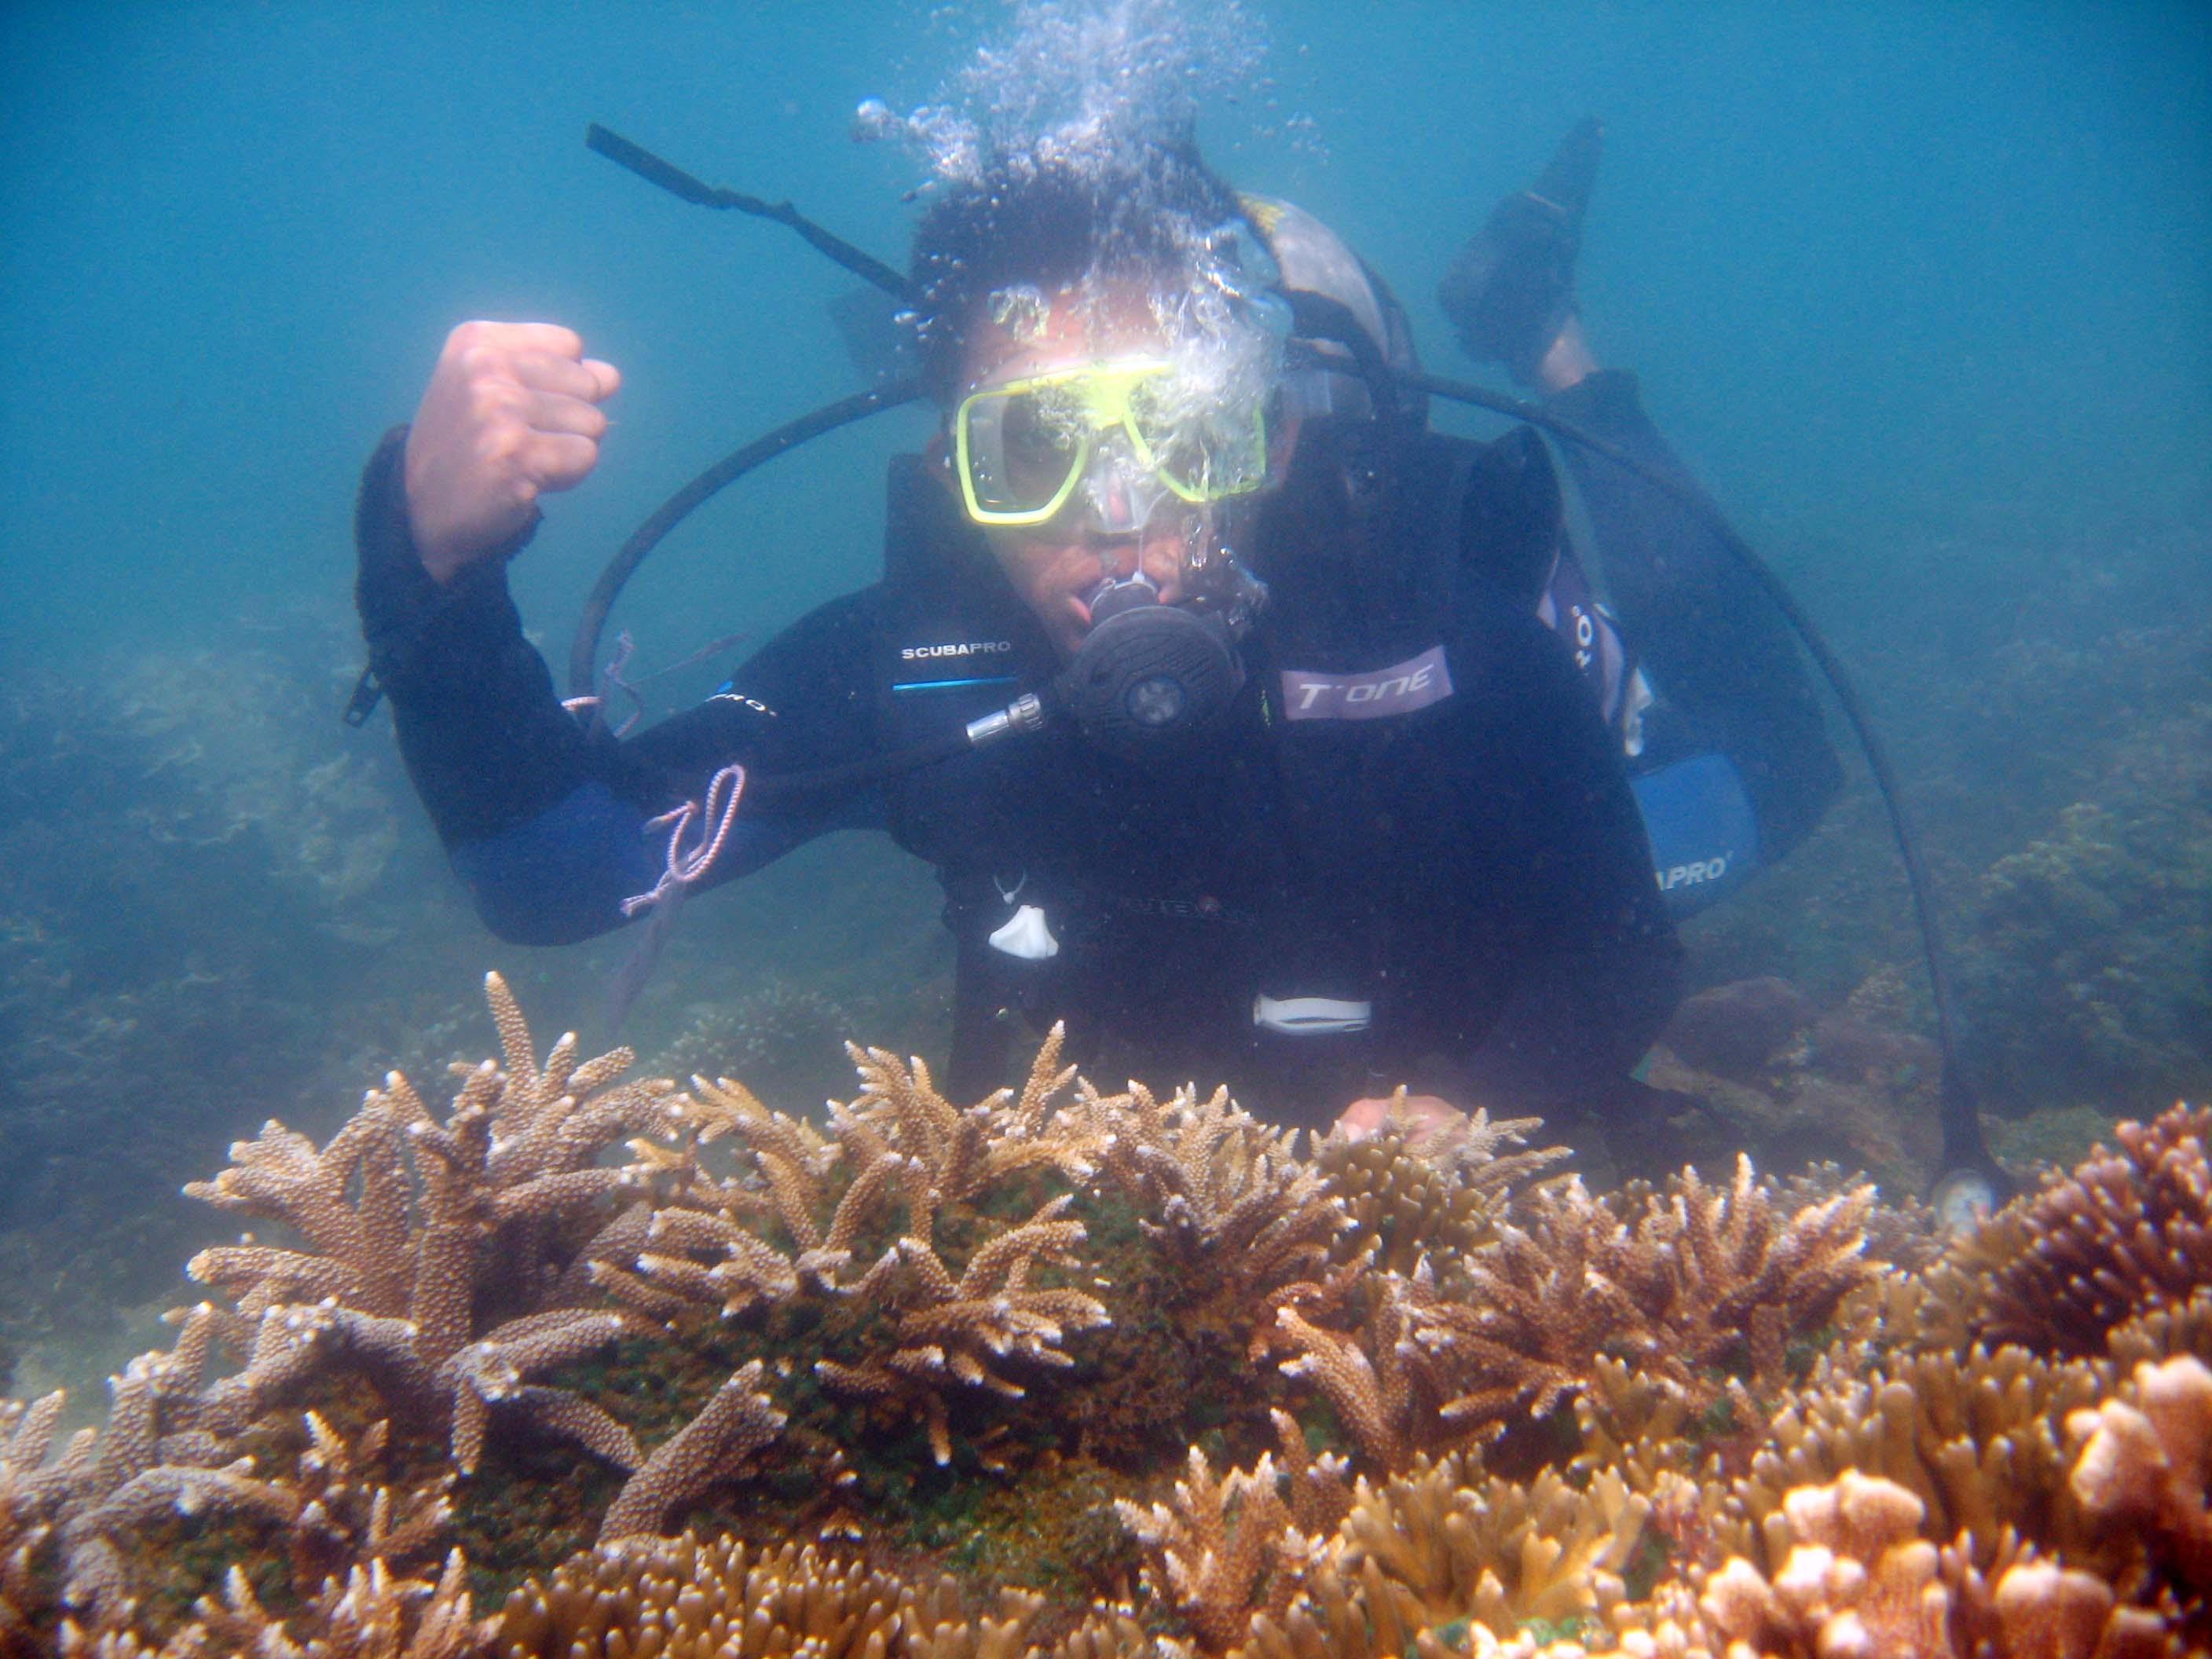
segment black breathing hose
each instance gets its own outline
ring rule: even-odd
[[[655,546],[685,518],[722,489],[771,459],[810,440],[878,413],[918,399],[922,394],[919,382],[909,380],[854,394],[777,428],[728,454],[677,491],[633,532],[606,566],[586,599],[572,647],[568,674],[571,697],[592,696],[597,688],[597,659],[606,620],[623,587]]]
[[[774,202],[720,186],[710,185],[658,155],[596,122],[586,126],[586,147],[688,203],[712,209],[733,210],[787,226],[832,261],[885,292],[902,300],[912,297],[907,280],[900,272],[798,212],[789,201]]]

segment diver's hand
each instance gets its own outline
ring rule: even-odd
[[[1416,1150],[1428,1150],[1431,1146],[1454,1142],[1468,1121],[1468,1115],[1437,1095],[1409,1094],[1400,1097],[1370,1097],[1352,1103],[1336,1120],[1334,1133],[1350,1141],[1364,1139],[1395,1124],[1406,1131],[1407,1145]]]
[[[559,325],[470,321],[449,333],[410,429],[404,451],[406,494],[415,544],[427,570],[441,584],[528,526],[541,492],[574,488],[593,469],[608,421],[598,404],[619,389],[620,374],[610,363],[583,358],[580,337]]]

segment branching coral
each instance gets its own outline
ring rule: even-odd
[[[378,1419],[349,1440],[314,1412],[304,1419],[308,1443],[299,1455],[297,1486],[302,1506],[290,1535],[294,1585],[307,1592],[363,1560],[383,1561],[390,1569],[435,1559],[439,1541],[452,1516],[450,1474],[410,1491],[395,1490],[379,1478],[389,1441],[388,1425]]]
[[[2117,1128],[2118,1151],[2099,1148],[2073,1172],[2009,1206],[1959,1246],[1949,1270],[1937,1280],[1942,1297],[1963,1307],[1968,1330],[1981,1340],[2020,1342],[2045,1352],[2074,1355],[2101,1354],[2113,1328],[2150,1310],[2182,1305],[2212,1277],[2212,1165],[2204,1139],[2212,1128],[2212,1109],[2177,1106],[2148,1124],[2125,1122]]]
[[[599,1534],[604,1542],[658,1531],[671,1512],[713,1486],[732,1480],[746,1472],[747,1462],[779,1436],[787,1419],[761,1389],[763,1370],[761,1361],[750,1361],[724,1383],[700,1412],[651,1455],[629,1480],[603,1518]]]
[[[1497,1638],[1511,1637],[1529,1624],[1562,1626],[1596,1620],[1626,1596],[1625,1573],[1639,1550],[1651,1504],[1609,1472],[1580,1491],[1549,1470],[1528,1484],[1482,1475],[1479,1467],[1454,1456],[1384,1484],[1363,1481],[1331,1551],[1329,1567],[1348,1582],[1359,1582],[1371,1617],[1387,1598],[1397,1622],[1417,1631],[1479,1622]]]
[[[653,1651],[683,1654],[714,1651],[726,1634],[741,1633],[746,1656],[777,1659],[804,1653],[811,1659],[884,1659],[898,1639],[904,1587],[889,1575],[795,1542],[763,1550],[726,1538],[703,1542],[689,1533],[674,1539],[631,1538],[610,1542],[514,1590],[507,1600],[492,1651],[508,1659]]]
[[[2100,1577],[2020,1554],[2005,1565],[1994,1586],[1963,1553],[1942,1548],[1922,1535],[1923,1506],[1912,1494],[1893,1482],[1853,1472],[1826,1486],[1792,1489],[1771,1528],[1767,1553],[1778,1564],[1766,1573],[1745,1557],[1732,1558],[1694,1598],[1681,1585],[1669,1587],[1645,1607],[1620,1609],[1624,1652],[1687,1659],[2177,1659],[2180,1651],[2154,1613],[2118,1606],[2112,1589]]]
[[[471,1659],[492,1633],[493,1623],[474,1620],[465,1559],[454,1550],[434,1582],[392,1574],[378,1559],[327,1582],[305,1613],[287,1621],[266,1612],[245,1575],[234,1567],[226,1579],[222,1599],[204,1598],[196,1609],[197,1617],[155,1650],[129,1632],[111,1632],[94,1637],[72,1623],[63,1626],[60,1652],[75,1659],[222,1659],[250,1654],[255,1659]]]
[[[1741,1158],[1732,1186],[1712,1189],[1687,1170],[1641,1205],[1591,1199],[1577,1178],[1547,1184],[1528,1197],[1528,1224],[1504,1226],[1497,1246],[1467,1260],[1464,1297],[1414,1296],[1411,1335],[1434,1366],[1446,1419],[1468,1426],[1497,1420],[1518,1409],[1541,1415],[1590,1380],[1601,1356],[1625,1358],[1680,1389],[1698,1410],[1741,1382],[1771,1394],[1785,1380],[1785,1343],[1820,1329],[1847,1292],[1874,1273],[1862,1254],[1863,1228],[1874,1194],[1864,1188],[1788,1211]]]
[[[300,1494],[285,1486],[254,1477],[252,1459],[238,1455],[235,1441],[201,1426],[197,1401],[212,1338],[210,1310],[189,1318],[173,1351],[141,1355],[110,1380],[111,1406],[103,1427],[77,1431],[52,1464],[44,1463],[64,1403],[58,1393],[34,1402],[17,1416],[0,1474],[0,1508],[10,1528],[5,1567],[10,1626],[27,1626],[31,1577],[49,1540],[59,1547],[60,1600],[96,1630],[127,1618],[136,1593],[130,1559],[131,1534],[171,1517],[233,1511],[280,1528],[297,1520],[303,1504]]]
[[[1923,1228],[1827,1170],[1790,1184],[1681,1176],[1595,1197],[1575,1177],[1512,1191],[1549,1154],[1503,1150],[1529,1125],[1476,1121],[1456,1153],[1383,1137],[1307,1156],[1218,1092],[1098,1094],[1044,1048],[1024,1087],[956,1108],[919,1063],[856,1049],[860,1093],[819,1122],[774,1112],[736,1083],[623,1084],[626,1054],[582,1063],[566,1038],[540,1066],[511,998],[492,985],[507,1061],[465,1072],[451,1110],[434,1115],[396,1074],[324,1146],[272,1125],[197,1194],[284,1231],[203,1254],[193,1267],[222,1297],[178,1313],[175,1345],[125,1370],[106,1428],[79,1432],[52,1462],[58,1396],[0,1414],[0,1650],[185,1658],[475,1659],[476,1654],[735,1652],[757,1659],[1570,1658],[1613,1637],[1630,1655],[2170,1659],[2203,1638],[2212,1563],[2212,1288],[2203,1282],[2203,1115],[2168,1115],[1922,1272]],[[1974,1341],[2040,1301],[2043,1353]],[[534,1571],[493,1621],[476,1619],[469,1586],[495,1595]],[[667,1539],[663,1528],[719,1522],[744,1537]]]
[[[256,1140],[233,1146],[234,1166],[185,1191],[223,1209],[283,1223],[307,1248],[243,1242],[201,1252],[188,1270],[231,1298],[226,1337],[251,1353],[246,1370],[224,1383],[222,1408],[234,1426],[255,1416],[305,1371],[337,1361],[368,1375],[393,1405],[449,1422],[457,1466],[472,1473],[495,1407],[622,1464],[635,1462],[635,1447],[612,1419],[585,1400],[526,1381],[614,1340],[629,1328],[623,1316],[574,1306],[589,1291],[580,1274],[613,1200],[633,1192],[639,1171],[603,1167],[596,1160],[619,1137],[670,1122],[670,1085],[617,1082],[635,1057],[623,1048],[579,1064],[574,1034],[562,1037],[540,1067],[521,1015],[502,980],[489,975],[486,990],[507,1055],[504,1072],[488,1061],[468,1073],[445,1121],[434,1117],[406,1079],[395,1072],[325,1147],[271,1121]],[[477,1328],[501,1308],[516,1316]]]
[[[1272,1293],[1316,1274],[1348,1220],[1318,1172],[1294,1156],[1295,1132],[1270,1129],[1238,1107],[1223,1089],[1201,1101],[1194,1090],[1181,1090],[1164,1104],[1140,1083],[1121,1094],[1107,1097],[1085,1087],[1081,1100],[1097,1145],[1102,1176],[1135,1207],[1146,1233],[1176,1269],[1179,1281],[1249,1318],[1261,1311]]]
[[[973,1251],[957,1281],[931,1244],[920,1237],[904,1237],[849,1289],[854,1299],[874,1303],[887,1314],[893,1335],[885,1349],[854,1365],[827,1358],[816,1361],[815,1370],[833,1390],[919,1414],[925,1420],[933,1458],[940,1466],[951,1461],[947,1385],[958,1384],[1018,1399],[1027,1390],[1005,1373],[1006,1358],[1061,1368],[1073,1364],[1060,1346],[1066,1335],[1109,1322],[1103,1304],[1076,1288],[1032,1285],[1030,1273],[1041,1263],[1078,1267],[1071,1248],[1086,1237],[1082,1224],[1063,1217],[1070,1200],[1065,1195],[1050,1200],[1026,1222],[1001,1231]]]
[[[1984,1566],[2007,1529],[2095,1558],[2097,1540],[2067,1498],[2063,1424],[2069,1413],[2093,1404],[2109,1386],[2109,1371],[2091,1363],[2047,1363],[2015,1347],[1990,1354],[1897,1356],[1865,1376],[1839,1376],[1823,1364],[1773,1420],[1746,1472],[1717,1510],[1734,1548],[1747,1549],[1757,1529],[1780,1510],[1790,1489],[1832,1482],[1847,1472],[1880,1477],[1906,1490],[1925,1510],[1934,1535],[1946,1540],[1964,1533],[1981,1541]]]
[[[1494,1121],[1480,1110],[1449,1132],[1417,1144],[1410,1126],[1394,1115],[1378,1133],[1355,1139],[1339,1133],[1319,1143],[1314,1160],[1327,1177],[1327,1190],[1343,1205],[1354,1224],[1338,1237],[1335,1255],[1342,1261],[1371,1242],[1375,1265],[1401,1273],[1410,1273],[1424,1255],[1444,1264],[1494,1237],[1494,1222],[1518,1182],[1569,1155],[1567,1147],[1509,1152],[1541,1125],[1535,1117]]]
[[[583,1656],[738,1654],[751,1659],[1014,1659],[1037,1653],[1027,1637],[1043,1598],[1024,1592],[1005,1591],[988,1611],[974,1610],[949,1579],[919,1587],[811,1543],[758,1548],[726,1538],[703,1541],[688,1533],[674,1539],[632,1538],[605,1545],[514,1590],[484,1650],[500,1659],[583,1659]],[[1137,1644],[1098,1641],[1111,1626],[1095,1620],[1083,1640],[1063,1647],[1067,1659],[1106,1659],[1138,1651]]]
[[[1382,1474],[1401,1473],[1411,1468],[1417,1453],[1442,1451],[1494,1434],[1498,1425],[1488,1417],[1462,1422],[1441,1408],[1449,1389],[1439,1382],[1433,1357],[1413,1339],[1423,1310],[1447,1305],[1437,1291],[1429,1262],[1424,1261],[1411,1279],[1393,1273],[1372,1275],[1376,1293],[1362,1323],[1346,1333],[1310,1321],[1299,1298],[1286,1299],[1277,1310],[1278,1345],[1293,1352],[1279,1367],[1285,1376],[1308,1381],[1326,1397],[1368,1465]],[[1314,1298],[1317,1315],[1330,1301],[1325,1294]]]
[[[1255,1614],[1281,1615],[1320,1559],[1327,1533],[1340,1522],[1351,1502],[1340,1459],[1311,1459],[1295,1421],[1279,1412],[1273,1415],[1283,1459],[1265,1453],[1250,1472],[1232,1469],[1218,1480],[1201,1449],[1190,1448],[1187,1477],[1176,1484],[1173,1504],[1139,1504],[1120,1499],[1115,1506],[1123,1522],[1150,1552],[1147,1584],[1161,1602],[1174,1608],[1211,1650],[1224,1651],[1243,1640]]]
[[[1001,1222],[983,1213],[1047,1174],[1075,1180],[1090,1176],[1095,1137],[1081,1117],[1055,1105],[1073,1073],[1057,1068],[1058,1038],[1048,1039],[1019,1094],[1006,1091],[963,1112],[941,1097],[921,1061],[904,1066],[884,1052],[853,1049],[863,1087],[854,1103],[833,1112],[832,1135],[763,1106],[738,1084],[697,1080],[696,1096],[678,1109],[704,1145],[727,1135],[740,1147],[738,1172],[718,1182],[690,1168],[674,1199],[652,1214],[642,1248],[627,1263],[605,1254],[592,1266],[593,1280],[633,1308],[669,1320],[694,1307],[737,1318],[763,1306],[811,1298],[834,1336],[811,1368],[830,1389],[889,1417],[920,1419],[940,1466],[952,1457],[950,1396],[967,1389],[1021,1399],[1025,1371],[1068,1367],[1066,1337],[1109,1322],[1103,1303],[1066,1280],[1083,1270],[1084,1224],[1067,1216],[1072,1194],[1047,1198],[1022,1222]],[[863,1267],[860,1247],[873,1238],[881,1250]]]
[[[2212,1482],[2212,1371],[2191,1355],[2155,1365],[2140,1364],[2126,1396],[2105,1400],[2096,1409],[2074,1412],[2067,1419],[2068,1432],[2081,1444],[2069,1480],[2073,1497],[2100,1523],[2133,1529],[2156,1559],[2171,1570],[2200,1606],[2212,1591],[2212,1508],[2208,1508],[2208,1482]]]
[[[1055,1025],[1035,1060],[1020,1091],[1002,1091],[965,1111],[955,1107],[936,1090],[926,1064],[918,1058],[904,1063],[887,1051],[847,1045],[860,1079],[861,1091],[849,1105],[831,1109],[837,1139],[863,1169],[895,1152],[915,1165],[940,1203],[963,1204],[1019,1171],[1050,1169],[1075,1182],[1091,1175],[1097,1143],[1083,1115],[1057,1104],[1075,1077],[1074,1068],[1058,1066],[1063,1030]]]

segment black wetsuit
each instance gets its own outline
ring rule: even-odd
[[[1074,1053],[1118,1077],[1231,1081],[1254,1108],[1283,1121],[1321,1121],[1356,1097],[1404,1082],[1502,1110],[1559,1113],[1609,1104],[1674,1003],[1680,958],[1642,810],[1593,683],[1622,678],[1620,646],[1556,568],[1558,489],[1540,448],[1414,435],[1376,455],[1358,433],[1335,444],[1310,434],[1290,482],[1266,502],[1245,559],[1272,598],[1242,651],[1248,678],[1221,732],[1190,752],[1134,761],[1098,752],[1065,723],[868,786],[750,800],[702,886],[744,874],[830,828],[878,827],[939,869],[959,962],[952,1088],[969,1094],[995,1082],[1013,1012],[1069,1021]],[[1042,630],[920,457],[894,465],[884,580],[821,607],[775,637],[706,702],[620,744],[563,711],[491,558],[438,589],[410,545],[397,432],[372,460],[361,495],[359,599],[376,675],[392,701],[404,757],[455,866],[494,932],[524,944],[567,943],[620,925],[622,901],[653,885],[665,839],[641,830],[732,760],[762,780],[859,761],[945,733],[1050,678],[1057,665]],[[1736,725],[1647,774],[1720,764],[1743,781],[1717,811],[1726,835],[1753,836],[1804,783],[1803,756],[1834,766],[1785,644],[1777,680],[1752,702],[1676,718],[1681,732]],[[1702,532],[1651,491],[1584,477],[1601,544],[1695,564]],[[1583,396],[1611,436],[1668,460],[1620,376]],[[1707,777],[1676,796],[1718,799]]]

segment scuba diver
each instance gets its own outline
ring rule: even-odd
[[[1586,123],[1532,190],[1506,198],[1455,264],[1440,296],[1472,356],[1501,363],[1638,465],[1571,451],[1612,610],[1577,565],[1549,451],[1526,427],[1486,445],[1430,431],[1407,321],[1384,283],[1314,217],[1287,204],[1235,195],[1188,147],[1158,146],[1111,166],[1015,156],[936,198],[919,225],[908,282],[925,386],[942,418],[925,452],[891,463],[884,576],[787,627],[702,704],[623,740],[586,697],[564,707],[508,596],[504,568],[534,531],[541,494],[578,485],[594,467],[619,374],[551,325],[465,323],[449,337],[412,425],[389,433],[368,466],[358,503],[359,601],[374,681],[392,700],[403,757],[456,870],[494,933],[532,945],[587,939],[757,868],[827,830],[874,827],[936,868],[957,957],[950,1092],[973,1098],[1002,1081],[1016,1021],[1067,1023],[1067,1055],[1097,1073],[1226,1081],[1254,1110],[1285,1124],[1373,1121],[1378,1098],[1405,1085],[1419,1117],[1464,1109],[1617,1119],[1639,1099],[1630,1074],[1675,1006],[1681,959],[1671,919],[1733,889],[1805,836],[1840,781],[1815,700],[1781,619],[1717,544],[1714,519],[1640,410],[1632,378],[1599,368],[1573,307],[1573,262],[1599,140]]]

